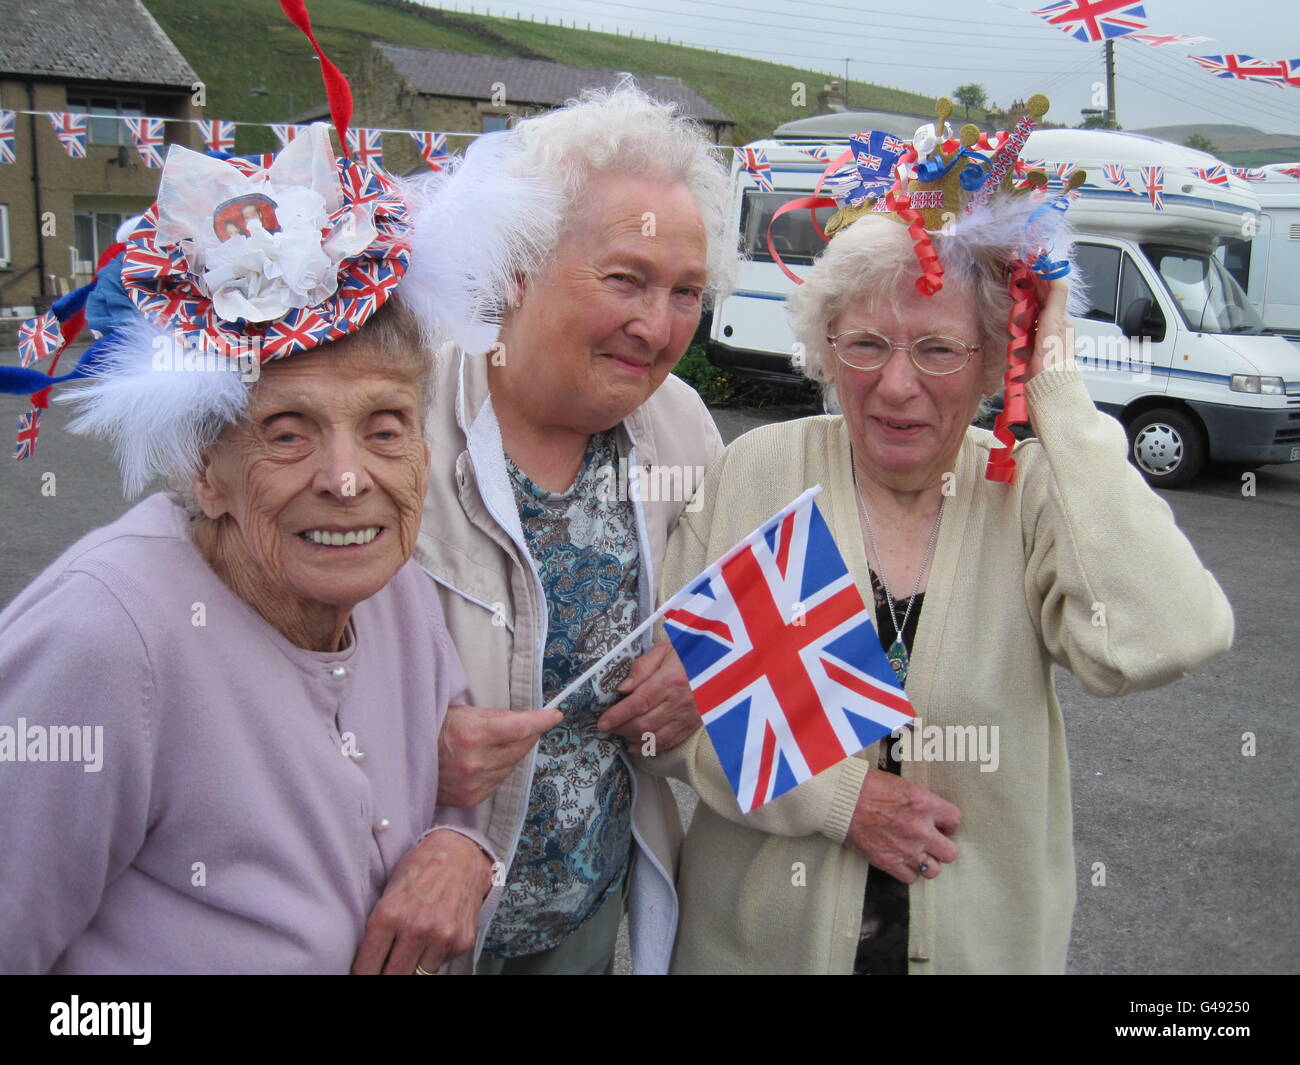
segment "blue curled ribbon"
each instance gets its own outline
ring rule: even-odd
[[[966,155],[973,161],[963,167],[959,176],[959,180],[963,189],[968,192],[973,192],[982,187],[987,177],[987,172],[984,166],[988,161],[987,157],[968,149],[963,149],[959,156]]]
[[[1049,257],[1052,250],[1050,246],[1038,254],[1029,267],[1044,280],[1054,280],[1068,275],[1070,271],[1069,260],[1053,260]],[[1027,244],[1032,238],[1032,234],[1037,221],[1053,210],[1063,212],[1068,209],[1068,197],[1063,194],[1034,210],[1027,221],[1025,229]]]

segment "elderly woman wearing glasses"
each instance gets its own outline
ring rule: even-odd
[[[1018,445],[1012,484],[985,478],[994,436],[969,424],[1002,375],[1012,303],[1007,273],[1020,261],[1025,209],[994,202],[993,224],[930,235],[944,274],[938,292],[918,288],[912,235],[893,218],[865,211],[837,234],[789,302],[810,377],[834,388],[844,413],[761,427],[732,444],[708,474],[697,511],[685,514],[670,543],[661,589],[669,595],[806,488],[821,483],[820,507],[876,621],[880,641],[919,718],[908,739],[877,743],[749,814],[742,814],[705,731],[645,763],[651,771],[683,777],[702,799],[685,842],[679,876],[682,916],[673,969],[682,972],[948,973],[1063,970],[1076,891],[1063,717],[1051,683],[1053,666],[1069,669],[1090,694],[1117,696],[1173,681],[1232,642],[1231,608],[1163,503],[1126,463],[1123,430],[1093,407],[1073,360],[1065,281],[1033,281],[1029,290],[1041,306],[1036,344],[1028,363],[1028,406],[1038,438]]]

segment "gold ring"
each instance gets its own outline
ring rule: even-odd
[[[434,975],[434,973],[429,972],[420,965],[418,963],[414,971],[414,975],[418,975],[427,976]]]

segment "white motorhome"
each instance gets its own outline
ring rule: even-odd
[[[1246,466],[1300,461],[1300,346],[1264,332],[1263,320],[1214,252],[1223,241],[1248,235],[1258,227],[1259,207],[1250,183],[1230,177],[1225,185],[1204,180],[1195,170],[1220,165],[1214,156],[1151,138],[1109,131],[1041,130],[1031,135],[1023,154],[1026,159],[1075,164],[1089,173],[1069,212],[1077,233],[1077,266],[1089,298],[1085,314],[1076,320],[1085,379],[1095,403],[1125,424],[1131,442],[1130,457],[1151,483],[1172,488],[1188,483],[1209,460]],[[775,191],[762,191],[736,161],[734,167],[736,223],[749,258],[734,294],[715,309],[710,333],[709,356],[717,364],[771,375],[794,374],[792,340],[782,301],[793,286],[768,255],[767,224],[783,201],[810,194],[826,164],[810,154],[819,144],[838,156],[848,134],[814,140],[797,134],[791,122],[778,138],[749,146],[765,150]],[[805,210],[781,216],[772,230],[773,244],[794,273],[803,274],[822,245]],[[1140,169],[1144,166],[1163,166],[1162,210],[1155,210]],[[1128,187],[1117,187],[1102,174],[1106,164],[1121,165]],[[845,114],[839,121],[865,120],[873,116]],[[910,138],[912,130],[888,129]]]
[[[1271,164],[1259,168],[1262,179],[1250,185],[1261,207],[1257,231],[1250,241],[1229,241],[1223,248],[1223,260],[1259,313],[1267,330],[1300,342],[1300,162]]]

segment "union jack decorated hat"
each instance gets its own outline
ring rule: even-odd
[[[993,432],[1002,447],[991,449],[986,477],[1009,483],[1015,478],[1012,425],[1029,421],[1024,384],[1038,310],[1039,279],[1052,280],[1066,276],[1071,269],[1069,252],[1055,252],[1056,243],[1069,244],[1064,212],[1073,193],[1087,180],[1084,170],[1059,171],[1060,195],[1049,195],[1046,172],[1028,167],[1019,157],[1027,139],[1050,105],[1044,95],[1029,98],[1024,115],[1012,130],[987,133],[968,123],[953,137],[946,121],[954,108],[947,98],[937,101],[935,121],[919,128],[911,141],[877,130],[852,136],[849,149],[828,164],[813,196],[786,203],[773,216],[773,221],[788,210],[807,209],[815,213],[817,207],[836,207],[823,232],[828,241],[863,217],[877,213],[907,227],[920,268],[915,287],[928,297],[941,290],[948,272],[962,285],[979,263],[995,261],[1007,264],[1007,285],[1012,297],[1003,406]],[[802,281],[780,263],[769,228],[768,251],[796,285]]]
[[[553,238],[558,216],[557,196],[539,181],[508,176],[509,132],[484,137],[450,167],[412,180],[397,180],[353,153],[335,157],[328,124],[318,123],[305,129],[265,165],[246,159],[170,146],[156,200],[121,244],[108,248],[92,282],[22,327],[19,367],[0,367],[0,391],[32,396],[32,407],[23,417],[15,459],[32,454],[51,386],[85,377],[86,386],[61,397],[80,407],[72,430],[107,436],[117,445],[127,493],[138,492],[155,475],[193,467],[200,444],[195,427],[235,421],[246,408],[255,366],[301,354],[356,333],[401,287],[401,297],[419,322],[426,344],[452,340],[468,350],[485,351],[495,340],[502,298],[518,273],[530,271]],[[307,36],[319,57],[338,143],[350,153],[351,88],[317,44],[302,0],[280,0],[284,12]],[[87,322],[104,333],[67,374],[53,375],[61,351]],[[95,310],[101,305],[118,308],[111,321]],[[50,373],[33,366],[51,356]]]

